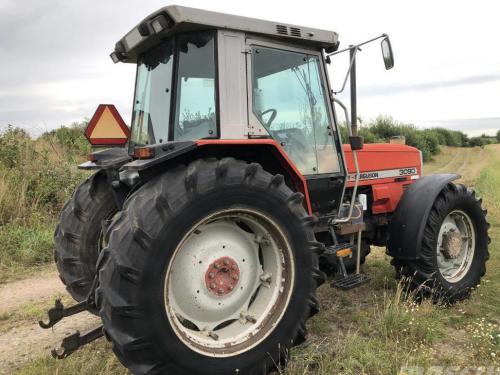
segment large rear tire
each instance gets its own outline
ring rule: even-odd
[[[452,303],[468,297],[471,290],[477,286],[486,270],[486,262],[489,258],[488,247],[489,242],[488,231],[489,225],[486,220],[486,211],[481,208],[482,200],[476,197],[474,191],[461,184],[450,183],[440,192],[433,205],[424,230],[420,257],[416,260],[406,260],[394,259],[391,263],[395,266],[398,277],[403,278],[410,288],[419,295],[430,296],[435,300],[447,303]]]
[[[71,198],[66,202],[60,215],[60,220],[55,232],[55,245],[54,256],[61,280],[65,285],[67,290],[76,301],[82,301],[87,297],[96,273],[96,265],[99,252],[101,248],[103,220],[110,219],[117,210],[112,191],[103,174],[98,172],[90,177],[77,187]]]
[[[121,214],[109,227],[109,241],[99,260],[99,282],[97,300],[106,335],[113,343],[113,349],[119,360],[135,374],[205,375],[244,374],[266,374],[272,369],[285,363],[288,349],[306,339],[305,321],[319,310],[314,291],[325,280],[318,268],[318,258],[323,246],[315,241],[312,217],[307,215],[302,205],[302,194],[293,192],[285,184],[281,175],[271,175],[258,165],[227,158],[221,160],[197,160],[188,166],[169,171],[147,183],[128,199]]]

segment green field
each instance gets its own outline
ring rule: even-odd
[[[425,166],[425,173],[455,171],[463,175],[463,182],[473,186],[484,201],[483,205],[488,209],[491,243],[487,274],[470,299],[447,309],[425,301],[417,305],[406,298],[401,288],[395,283],[393,270],[383,248],[373,248],[363,268],[373,278],[370,283],[352,291],[345,292],[330,288],[327,283],[318,290],[322,311],[308,322],[310,336],[308,342],[289,353],[289,365],[284,374],[398,374],[403,366],[500,366],[500,276],[497,271],[500,267],[500,145],[489,145],[484,148],[446,148],[431,162]],[[49,220],[41,218],[37,223],[36,212],[20,212],[21,219],[14,221],[12,229],[2,229],[0,241],[16,235],[12,248],[21,240],[25,242],[26,254],[4,253],[10,263],[2,262],[0,282],[10,280],[27,269],[45,262],[50,258],[51,234],[55,219],[51,212]],[[20,369],[19,374],[117,374],[128,373],[113,356],[109,344],[101,340],[86,347],[63,361],[56,361],[47,356],[29,361]],[[8,321],[26,319],[26,312],[18,311],[2,319]],[[83,176],[72,170],[72,174],[57,189]],[[29,317],[39,313],[41,308],[31,305]],[[29,229],[41,227],[30,238]],[[31,198],[27,197],[24,209],[28,210]],[[42,250],[32,250],[38,243],[44,246]],[[44,142],[39,148],[51,146]]]

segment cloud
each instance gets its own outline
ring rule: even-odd
[[[449,1],[422,0],[416,3],[381,0],[377,2],[329,2],[310,0],[307,7],[289,1],[284,12],[283,2],[271,2],[264,0],[248,2],[192,0],[177,0],[180,4],[255,17],[331,29],[339,32],[343,46],[383,32],[390,33],[396,55],[397,67],[388,74],[383,70],[378,46],[365,49],[358,65],[359,112],[365,119],[381,113],[389,114],[401,120],[486,117],[499,117],[500,111],[496,96],[500,91],[498,67],[500,63],[500,50],[493,47],[500,32],[497,5],[492,2],[473,7]],[[0,127],[10,123],[31,129],[50,128],[91,116],[97,105],[104,102],[116,104],[125,119],[130,118],[134,78],[134,66],[129,64],[112,64],[109,54],[117,41],[146,15],[165,5],[165,0],[149,0],[145,2],[134,0],[0,0]],[[353,23],[348,14],[356,14],[357,23]],[[339,72],[338,66],[332,64],[331,70]],[[452,7],[453,17],[448,16]],[[476,100],[470,105],[471,96]]]
[[[360,91],[366,96],[389,95],[412,91],[426,91],[437,90],[462,86],[468,86],[500,81],[500,74],[491,73],[493,74],[485,74],[470,76],[465,76],[450,80],[432,81],[420,83],[417,82],[392,85],[388,86],[371,86],[363,87]]]

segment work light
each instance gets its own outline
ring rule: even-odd
[[[152,20],[151,22],[151,26],[155,32],[155,33],[159,33],[165,29],[169,27],[170,22],[169,21],[165,15],[160,15]]]

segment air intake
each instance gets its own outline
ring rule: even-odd
[[[287,26],[283,25],[276,25],[276,30],[278,34],[287,35],[288,35],[288,30]]]
[[[290,35],[297,37],[301,37],[301,29],[299,28],[291,27],[290,30]]]

